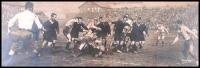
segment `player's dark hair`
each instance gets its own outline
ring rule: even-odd
[[[177,23],[178,24],[182,24],[182,21],[181,20],[177,20],[176,24]]]
[[[139,17],[137,18],[140,20],[143,18]]]
[[[99,19],[102,19],[104,17],[99,17]]]
[[[82,17],[78,17],[78,19],[84,19]]]
[[[32,8],[33,8],[33,3],[31,2],[26,2],[25,7],[25,9]]]
[[[52,17],[57,14],[54,13],[51,13],[51,17]]]

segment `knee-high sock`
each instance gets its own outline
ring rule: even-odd
[[[164,46],[164,40],[162,38],[161,42],[162,40],[162,46]]]

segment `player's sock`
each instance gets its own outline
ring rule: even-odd
[[[162,46],[164,46],[164,41],[162,41]]]

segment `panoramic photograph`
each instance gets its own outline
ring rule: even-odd
[[[183,2],[179,1],[180,2],[144,1],[62,1],[55,1],[51,2],[45,1],[2,1],[1,4],[1,38],[1,65],[4,67],[70,67],[117,67],[139,67],[167,67],[172,66],[181,67],[190,66],[195,67],[199,66],[199,42],[198,44],[199,36],[199,19],[199,12],[198,10],[199,6],[198,2],[192,1]]]

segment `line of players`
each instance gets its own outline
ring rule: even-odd
[[[117,21],[115,21],[110,24],[101,17],[95,22],[96,21],[91,21],[91,24],[86,27],[83,22],[81,17],[78,17],[71,20],[67,23],[65,29],[69,30],[63,33],[65,34],[65,35],[70,41],[74,41],[73,37],[74,38],[81,38],[77,35],[79,35],[79,32],[85,32],[81,30],[81,26],[86,29],[86,33],[84,37],[89,36],[94,39],[90,40],[90,42],[93,42],[92,46],[98,50],[91,51],[93,52],[97,52],[95,54],[95,56],[102,56],[102,53],[111,51],[122,52],[128,52],[130,51],[136,53],[138,52],[138,49],[142,49],[144,45],[145,41],[145,37],[149,36],[148,35],[148,26],[143,22],[142,21],[141,17],[137,17],[136,21],[133,21],[127,14]],[[194,51],[193,51],[195,47],[194,46],[194,39],[198,38],[198,37],[195,32],[196,31],[191,30],[186,26],[182,23],[183,22],[179,20],[177,21],[176,22],[177,32],[178,32],[177,36],[174,40],[171,45],[174,45],[176,41],[177,42],[179,37],[183,37],[184,41],[184,45],[182,51],[184,58],[181,60],[186,60],[188,59],[188,55],[191,55],[197,65],[198,63],[198,61],[196,56],[195,55]],[[166,33],[169,34],[168,29],[161,23],[156,25],[157,26],[157,30],[156,33],[158,33],[157,41],[156,42],[156,46],[161,41],[162,45],[161,43],[162,47],[164,45],[165,37]],[[113,30],[113,34],[110,33],[112,33],[111,26],[114,25]],[[85,46],[80,46],[79,49],[80,50]],[[74,22],[79,22],[79,24],[73,23]],[[69,23],[72,23],[70,26]],[[114,37],[114,39],[111,38]],[[77,28],[79,29],[74,29]],[[100,46],[95,46],[98,45]],[[71,27],[71,31],[70,29]]]
[[[86,32],[85,36],[82,37],[90,36],[90,37],[95,39],[94,43],[93,45],[97,43],[102,45],[99,45],[101,46],[96,48],[99,49],[100,54],[99,55],[100,57],[102,53],[106,51],[106,52],[112,50],[110,51],[122,52],[126,52],[130,51],[136,53],[137,53],[138,49],[142,49],[144,44],[146,35],[147,35],[148,29],[145,23],[143,23],[141,17],[138,17],[137,21],[133,22],[133,18],[132,20],[128,15],[124,15],[123,17],[118,20],[113,22],[110,25],[106,20],[105,22],[105,18],[101,17],[95,20],[91,20],[89,25],[87,26],[86,27],[81,17],[77,17],[73,19],[72,19],[67,23],[63,33],[65,33],[64,34],[68,40],[68,42],[74,42],[74,39],[81,38],[79,34],[79,32]],[[111,34],[111,25],[113,25],[113,34]],[[82,28],[86,29],[84,30],[80,29]],[[72,47],[74,47],[73,44]],[[112,41],[109,41],[110,40]]]

